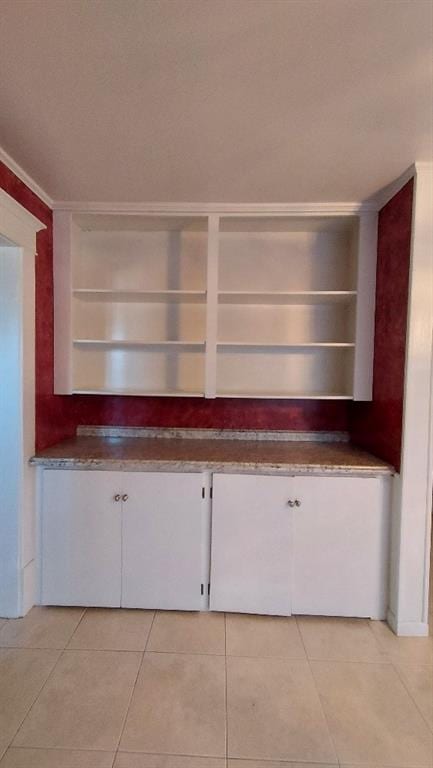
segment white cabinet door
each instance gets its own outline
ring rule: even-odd
[[[387,588],[389,525],[389,484],[387,479],[338,477],[298,477],[293,479],[295,495],[302,505],[293,508],[293,566],[292,613],[380,618],[385,618],[387,602]]]
[[[122,607],[198,610],[202,607],[201,585],[202,581],[202,535],[205,503],[202,499],[202,475],[193,473],[123,473],[123,487],[129,498],[123,504],[122,549]]]
[[[112,472],[62,470],[44,470],[43,477],[43,497],[41,543],[42,583],[41,603],[48,604],[116,607],[120,605],[121,575],[121,503],[113,501],[122,486],[122,473]]]
[[[210,610],[283,615],[291,615],[291,510],[288,505],[292,480],[284,477],[251,476],[246,475],[214,475],[213,485]]]

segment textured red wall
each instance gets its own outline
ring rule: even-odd
[[[400,469],[405,365],[405,355],[409,278],[413,184],[411,179],[387,204],[380,212],[378,226],[378,252],[376,300],[373,401],[369,403],[353,403],[351,408],[350,425],[351,438],[355,442]]]
[[[112,396],[54,396],[53,391],[53,281],[52,258],[52,211],[0,161],[0,187],[46,224],[48,228],[37,235],[38,256],[36,262],[36,443],[39,450],[75,433],[76,426],[81,424],[98,425],[205,427],[214,428],[251,428],[309,430],[346,430],[348,426],[348,403],[336,401],[244,400],[226,399],[210,400],[187,398],[130,397]]]

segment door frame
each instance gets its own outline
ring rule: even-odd
[[[433,350],[432,341],[433,319],[433,162],[417,162],[409,169],[414,180],[414,187],[407,324],[401,471],[394,478],[392,513],[390,602],[388,614],[388,622],[397,635],[426,636],[429,631],[429,588],[432,512],[433,440],[432,418],[433,414]],[[401,187],[408,179],[407,174],[401,180]]]
[[[10,283],[3,288],[7,291],[14,290],[12,301],[4,302],[7,311],[14,311],[14,324],[17,335],[16,360],[19,370],[15,372],[14,378],[17,383],[14,392],[4,376],[3,388],[0,378],[0,425],[2,421],[1,411],[15,409],[12,428],[10,417],[5,431],[0,430],[0,496],[2,501],[0,507],[0,616],[10,618],[24,615],[34,604],[36,591],[35,472],[28,462],[35,449],[35,274],[36,234],[46,226],[4,191],[0,189],[0,234],[10,245],[0,246],[8,252],[10,247],[16,260],[16,268],[12,267],[9,259],[8,274]]]

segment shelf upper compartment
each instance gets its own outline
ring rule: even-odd
[[[94,301],[129,302],[156,303],[205,303],[206,299],[206,291],[190,290],[152,290],[116,289],[80,288],[73,289],[74,296],[79,299]]]
[[[263,305],[284,304],[293,304],[306,305],[330,303],[347,303],[356,297],[357,291],[348,291],[274,291],[268,292],[246,291],[220,291],[218,294],[218,300],[219,304],[259,304]]]

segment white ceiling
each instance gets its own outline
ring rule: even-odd
[[[361,201],[386,185],[415,160],[432,159],[432,42],[433,8],[432,0],[0,0],[0,145],[55,200],[95,201],[260,202]]]

